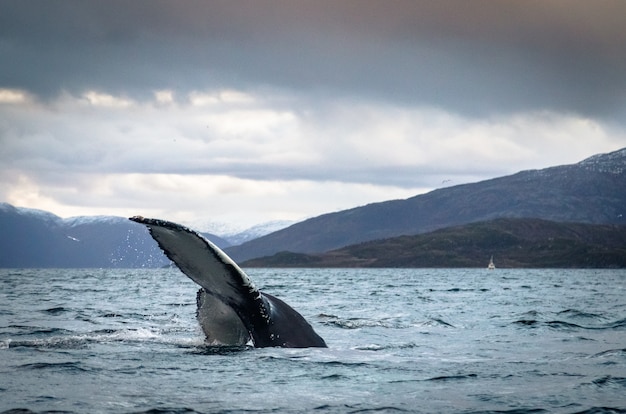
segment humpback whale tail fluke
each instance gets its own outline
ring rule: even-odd
[[[198,309],[198,320],[209,342],[213,344],[232,345],[243,345],[251,341],[255,347],[326,347],[326,343],[300,314],[283,301],[271,295],[259,291],[241,268],[218,247],[195,231],[181,225],[169,221],[133,216],[130,220],[147,226],[152,236],[168,258],[174,262],[179,269],[201,287],[197,297]]]

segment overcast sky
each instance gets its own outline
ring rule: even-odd
[[[79,215],[144,215],[193,224],[217,222],[243,227],[270,220],[296,220],[379,201],[408,197],[437,188],[486,179],[530,169],[577,162],[589,156],[626,147],[626,0],[421,1],[369,0],[297,1],[56,1],[0,0],[0,200],[19,206],[44,209],[64,217]]]

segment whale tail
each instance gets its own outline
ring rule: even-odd
[[[271,295],[260,292],[241,268],[225,253],[215,245],[195,231],[175,223],[167,221],[134,216],[130,220],[147,226],[152,236],[169,259],[173,261],[180,270],[202,288],[198,294],[198,319],[208,341],[229,345],[240,345],[251,340],[256,347],[326,347],[326,343],[314,330],[305,318],[283,301]]]

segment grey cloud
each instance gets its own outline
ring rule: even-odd
[[[0,72],[0,85],[26,88],[40,94],[53,96],[61,90],[77,91],[92,88],[137,96],[150,94],[155,89],[167,87],[182,91],[228,87],[248,88],[275,87],[300,92],[382,99],[403,104],[433,106],[464,114],[487,115],[503,111],[554,110],[608,117],[623,116],[626,104],[626,32],[622,20],[626,13],[624,1],[550,0],[515,2],[487,1],[369,1],[295,2],[291,1],[249,2],[191,1],[81,1],[35,2],[5,0],[0,18],[0,52],[4,56]]]

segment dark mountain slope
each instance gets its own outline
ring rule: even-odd
[[[468,224],[434,231],[429,233],[367,242],[320,254],[303,254],[282,252],[269,257],[253,259],[242,264],[248,267],[485,267],[492,254],[498,267],[547,268],[626,268],[626,225],[601,225],[574,223],[559,223],[536,219],[497,219],[492,221]]]
[[[512,175],[480,182],[441,189],[407,199],[382,202],[316,217],[293,225],[287,228],[226,250],[235,260],[246,260],[251,258],[271,255],[280,251],[288,251],[306,253],[322,252],[361,242],[397,236],[418,234],[441,228],[502,217],[529,217],[555,221],[617,224],[626,223],[626,148],[612,153],[594,156],[576,164],[522,172]]]
[[[69,239],[55,232],[60,218],[48,213],[31,211],[29,212],[21,211],[7,204],[0,204],[0,267],[30,267],[30,263],[36,263],[36,266],[47,267],[56,267],[61,265],[64,246],[71,244]]]
[[[5,203],[0,203],[0,267],[9,268],[25,267],[58,268],[98,267],[111,268],[160,267],[169,263],[150,235],[145,227],[121,217],[104,216],[63,219],[45,211],[21,208],[17,208]],[[226,241],[206,233],[206,237],[217,243]]]

